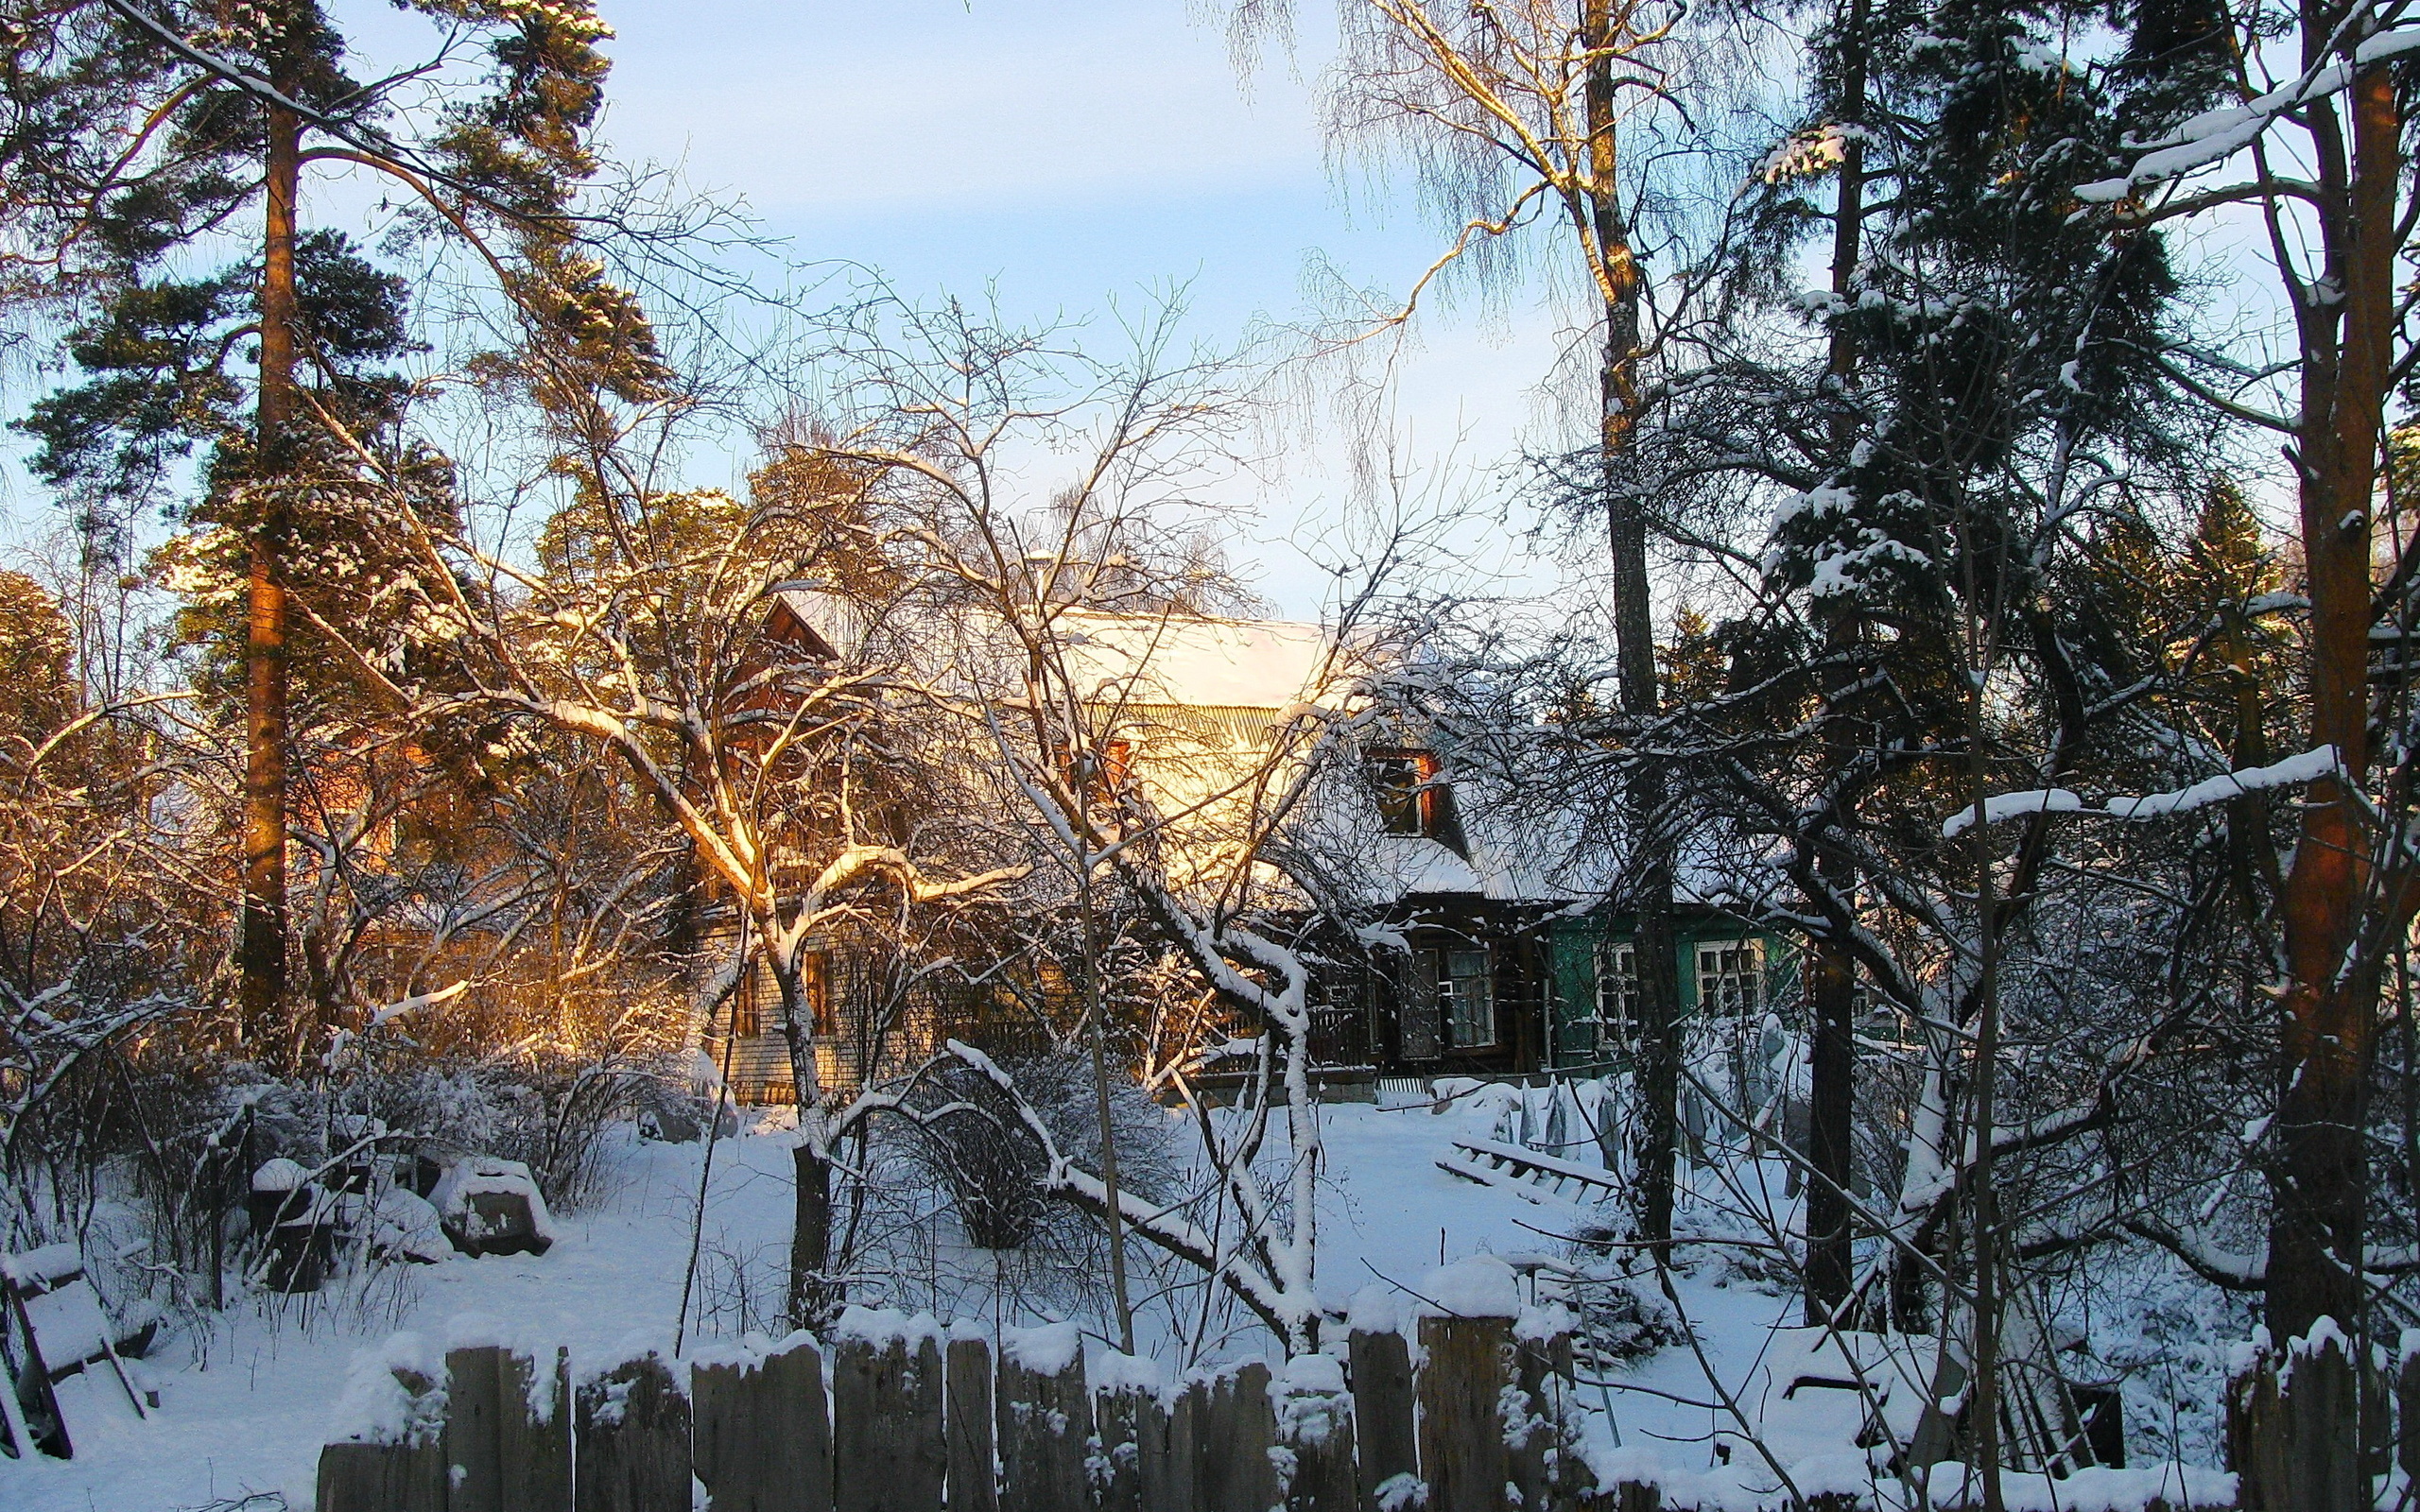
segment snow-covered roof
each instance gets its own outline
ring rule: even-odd
[[[1080,691],[1104,702],[1219,708],[1283,709],[1316,700],[1330,672],[1332,638],[1322,626],[1298,622],[1088,613],[1065,615],[1068,671]]]

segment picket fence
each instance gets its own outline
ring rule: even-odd
[[[1276,1380],[1257,1362],[1168,1389],[1138,1378],[1088,1384],[1080,1349],[994,1349],[989,1340],[912,1331],[837,1338],[825,1346],[801,1334],[767,1354],[690,1363],[685,1384],[656,1353],[629,1360],[574,1387],[562,1351],[548,1366],[499,1345],[448,1351],[441,1382],[398,1367],[398,1387],[430,1408],[399,1433],[325,1444],[319,1466],[318,1512],[691,1512],[693,1475],[717,1512],[1568,1512],[1593,1494],[1578,1456],[1564,1453],[1571,1354],[1567,1338],[1519,1339],[1511,1317],[1426,1317],[1419,1322],[1420,1366],[1400,1332],[1354,1332],[1347,1362],[1298,1361]],[[1647,1512],[1656,1502],[1614,1496],[1623,1512]]]

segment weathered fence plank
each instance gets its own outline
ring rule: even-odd
[[[500,1363],[505,1350],[493,1345],[452,1349],[445,1356],[448,1391],[442,1440],[449,1482],[448,1512],[505,1512],[502,1500],[503,1475],[500,1455]]]
[[[943,1368],[938,1339],[926,1333],[910,1346],[905,1338],[847,1338],[837,1344],[834,1375],[834,1502],[836,1512],[942,1512],[946,1457],[943,1431]]]
[[[507,1351],[499,1361],[499,1456],[502,1472],[501,1506],[509,1512],[568,1512],[572,1504],[572,1435],[568,1350],[558,1348],[549,1377],[542,1378],[533,1359]]]
[[[1253,1361],[1223,1373],[1209,1384],[1206,1416],[1198,1431],[1198,1512],[1267,1512],[1285,1499],[1270,1452],[1276,1444],[1274,1410],[1269,1393],[1270,1373],[1266,1366]]]
[[[1197,1380],[1188,1383],[1168,1401],[1165,1417],[1146,1424],[1163,1435],[1154,1452],[1146,1452],[1142,1464],[1144,1503],[1150,1512],[1201,1512],[1200,1464],[1202,1448],[1202,1428],[1208,1413],[1208,1389]]]
[[[996,1512],[998,1503],[995,1470],[992,1354],[988,1342],[978,1337],[953,1338],[947,1348],[944,1430],[947,1457],[945,1495],[946,1512]]]
[[[1280,1456],[1291,1458],[1285,1502],[1289,1512],[1356,1512],[1359,1501],[1353,1407],[1340,1362],[1323,1355],[1309,1355],[1289,1361],[1277,1391],[1276,1413]]]
[[[578,1393],[576,1504],[579,1512],[692,1512],[691,1403],[660,1358],[652,1354],[625,1363],[604,1376],[582,1384]]]
[[[1084,1460],[1093,1424],[1080,1341],[1071,1324],[1011,1332],[1004,1342],[997,1377],[996,1418],[1001,1472],[1001,1512],[1083,1512],[1090,1499]]]
[[[1415,1389],[1408,1342],[1395,1330],[1356,1330],[1350,1334],[1348,1351],[1358,1450],[1357,1487],[1362,1512],[1394,1512],[1418,1485]]]
[[[315,1502],[318,1512],[447,1512],[446,1459],[441,1421],[435,1417],[434,1380],[412,1369],[397,1368],[392,1373],[398,1393],[401,1421],[387,1426],[400,1435],[391,1441],[348,1440],[323,1444],[319,1463]]]
[[[2313,1339],[2290,1343],[2282,1359],[2265,1349],[2256,1354],[2250,1367],[2229,1383],[2225,1436],[2230,1468],[2238,1472],[2239,1503],[2244,1512],[2324,1512],[2367,1504],[2360,1449],[2359,1386],[2356,1370],[2341,1337],[2331,1330]]]
[[[1508,1512],[1507,1486],[1512,1468],[1499,1418],[1503,1388],[1511,1383],[1512,1318],[1497,1316],[1459,1317],[1423,1316],[1419,1326],[1426,1365],[1419,1377],[1419,1457],[1428,1492],[1427,1512]]]
[[[1144,1461],[1147,1453],[1166,1454],[1166,1412],[1156,1393],[1140,1384],[1121,1383],[1099,1392],[1095,1401],[1098,1452],[1092,1470],[1097,1512],[1158,1512],[1157,1506],[1146,1501]]]
[[[712,1512],[833,1512],[831,1436],[821,1359],[812,1340],[801,1333],[761,1359],[703,1362],[692,1366],[694,1472],[708,1490]]]

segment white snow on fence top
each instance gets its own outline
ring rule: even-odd
[[[59,1243],[14,1254],[0,1256],[0,1274],[18,1286],[44,1285],[83,1268],[78,1247],[71,1243]]]
[[[766,1362],[802,1347],[814,1348],[819,1342],[814,1334],[805,1331],[795,1331],[775,1341],[761,1332],[750,1332],[735,1339],[708,1341],[691,1349],[686,1357],[690,1365],[708,1367],[733,1367],[748,1373],[761,1369]]]
[[[349,1365],[345,1385],[337,1401],[327,1437],[331,1441],[401,1443],[426,1441],[441,1429],[446,1383],[442,1359],[429,1338],[406,1330],[355,1352]],[[416,1398],[398,1378],[398,1371],[408,1372],[435,1384],[429,1392]]]
[[[2324,746],[2271,765],[2216,776],[2181,789],[2135,797],[2113,799],[2093,809],[2076,793],[2058,788],[1995,795],[1984,801],[1984,822],[1991,825],[2011,817],[2039,813],[2087,813],[2100,816],[2135,820],[2153,818],[2202,808],[2256,791],[2304,784],[2339,769],[2335,747]],[[1971,803],[1957,810],[1942,822],[1943,838],[1953,838],[1974,826],[1976,811]]]
[[[1359,1289],[1351,1299],[1348,1314],[1348,1327],[1350,1331],[1374,1333],[1401,1331],[1401,1310],[1392,1286],[1380,1282],[1373,1282]]]
[[[1028,1328],[1010,1328],[1002,1330],[1000,1347],[1003,1361],[1013,1363],[1035,1374],[1054,1376],[1065,1370],[1080,1357],[1080,1335],[1077,1325],[1071,1321]]]
[[[1414,1289],[1424,1303],[1423,1311],[1462,1317],[1517,1317],[1523,1310],[1516,1276],[1511,1265],[1495,1255],[1480,1253],[1433,1271]]]
[[[1066,668],[1079,692],[1099,700],[1149,705],[1282,710],[1317,700],[1329,662],[1330,636],[1321,626],[1298,622],[1071,613],[1058,622],[1066,634]]]
[[[1100,1391],[1111,1392],[1124,1391],[1157,1397],[1167,1395],[1173,1386],[1168,1371],[1158,1360],[1112,1349],[1102,1351],[1091,1364],[1088,1373],[1092,1384]]]
[[[1347,1389],[1342,1363],[1333,1356],[1314,1353],[1292,1355],[1274,1379],[1273,1385],[1281,1393],[1290,1395],[1342,1395]]]
[[[912,1352],[928,1340],[938,1350],[945,1346],[945,1332],[934,1314],[926,1311],[912,1315],[896,1309],[874,1309],[854,1304],[845,1310],[831,1331],[834,1340],[856,1340],[884,1349],[895,1341]]]

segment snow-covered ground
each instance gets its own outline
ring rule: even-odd
[[[233,1312],[213,1337],[169,1339],[142,1368],[163,1397],[159,1410],[139,1422],[107,1372],[73,1379],[60,1387],[78,1452],[72,1462],[0,1460],[0,1503],[18,1512],[170,1512],[274,1492],[294,1509],[311,1505],[313,1469],[354,1355],[408,1328],[437,1345],[464,1332],[567,1345],[577,1360],[602,1361],[640,1340],[667,1346],[681,1302],[702,1147],[641,1143],[632,1136],[614,1144],[597,1202],[556,1218],[562,1237],[545,1257],[460,1259],[386,1271],[370,1289],[308,1299],[266,1299]],[[1739,1431],[1737,1412],[1767,1424],[1762,1438],[1803,1494],[1864,1479],[1866,1458],[1850,1444],[1863,1411],[1855,1392],[1807,1388],[1783,1397],[1799,1374],[1831,1374],[1795,1321],[1796,1300],[1747,1264],[1708,1258],[1675,1281],[1703,1351],[1670,1347],[1581,1392],[1590,1415],[1586,1449],[1604,1475],[1649,1474],[1709,1503],[1750,1504],[1781,1483],[1773,1465]],[[1502,1101],[1483,1094],[1433,1113],[1349,1104],[1325,1110],[1328,1181],[1322,1215],[1320,1286],[1339,1308],[1409,1310],[1433,1271],[1474,1255],[1559,1257],[1575,1212],[1448,1176],[1436,1165],[1456,1140],[1495,1134]],[[790,1210],[790,1152],[778,1128],[752,1129],[717,1143],[704,1227],[708,1334],[774,1314]],[[1142,1349],[1174,1363],[1177,1308],[1143,1309]],[[2062,1486],[2060,1506],[2140,1504],[2133,1486]],[[1231,1356],[1263,1348],[1246,1330],[1212,1352]]]

